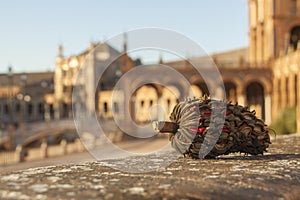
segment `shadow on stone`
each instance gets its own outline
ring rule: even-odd
[[[300,158],[300,154],[271,154],[273,155],[268,155],[250,156],[239,156],[223,157],[219,157],[215,159],[222,160],[282,160],[293,159]]]

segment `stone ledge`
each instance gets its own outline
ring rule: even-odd
[[[253,199],[300,199],[300,134],[285,136],[278,136],[276,141],[272,140],[272,144],[267,154],[263,156],[250,156],[232,155],[224,156],[211,160],[196,160],[180,157],[167,167],[163,168],[157,168],[155,172],[141,173],[131,173],[119,171],[105,165],[117,165],[121,162],[135,162],[141,159],[150,162],[161,162],[175,154],[171,152],[166,152],[149,156],[140,157],[133,157],[125,159],[100,161],[80,164],[53,166],[36,168],[5,174],[0,176],[0,199],[142,199]]]

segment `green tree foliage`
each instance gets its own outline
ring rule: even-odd
[[[294,106],[292,107],[287,107],[280,113],[275,121],[271,124],[271,128],[275,130],[276,132],[276,134],[286,134],[295,133],[296,131],[296,107]]]

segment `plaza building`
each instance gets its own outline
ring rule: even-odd
[[[80,98],[84,99],[84,107],[91,112],[95,111],[99,113],[99,110],[103,111],[103,116],[110,116],[109,110],[111,102],[104,100],[110,98],[112,89],[120,76],[130,70],[136,65],[141,64],[139,60],[132,60],[126,53],[126,43],[124,42],[123,51],[119,51],[107,43],[98,43],[90,42],[88,49],[77,55],[73,55],[66,57],[63,54],[63,48],[60,44],[58,48],[58,55],[56,59],[56,64],[54,80],[55,84],[55,91],[53,95],[55,113],[54,118],[57,119],[72,117],[72,96],[74,87],[76,86],[79,92],[75,98]],[[124,41],[126,40],[126,35],[124,35]],[[97,98],[100,94],[101,98]]]
[[[296,121],[297,132],[300,132],[300,81],[299,83],[300,67],[300,4],[300,0],[249,0],[249,47],[244,48],[218,54],[211,55],[222,74],[225,86],[226,94],[228,100],[244,105],[250,106],[250,109],[255,109],[258,116],[265,120],[269,124],[277,119],[287,107],[296,109]],[[175,66],[184,65],[184,61],[172,63],[167,63]],[[206,90],[200,84],[196,84],[202,93]]]
[[[270,125],[287,107],[295,107],[297,111],[297,131],[300,132],[300,91],[299,81],[300,69],[299,65],[300,61],[300,0],[249,0],[249,46],[247,47],[226,52],[212,54],[210,57],[218,67],[223,79],[227,100],[249,106],[251,110],[256,110],[257,115]],[[118,91],[119,97],[118,103],[112,100],[114,83],[125,73],[141,63],[134,60],[126,54],[126,40],[124,40],[123,56],[116,61],[110,60],[116,55],[123,53],[104,43],[101,48],[93,51],[97,44],[91,43],[89,48],[82,53],[65,58],[62,53],[62,47],[59,47],[58,55],[56,60],[54,105],[55,118],[70,117],[71,105],[71,93],[76,81],[76,75],[82,64],[87,59],[87,55],[91,55],[88,62],[95,62],[87,72],[82,85],[87,105],[91,110],[95,109],[99,116],[106,118],[111,118],[122,109],[123,101],[126,101],[123,91]],[[156,104],[163,105],[166,119],[174,106],[180,98],[191,96],[199,96],[209,93],[207,86],[202,77],[193,70],[192,63],[201,63],[205,58],[189,58],[185,60],[169,61],[164,61],[162,55],[157,64],[171,66],[184,76],[191,84],[190,92],[182,93],[182,83],[169,82],[166,88],[156,84],[147,84],[137,89],[130,98],[130,111],[133,119],[140,124],[151,120],[148,113],[150,108]],[[105,62],[113,62],[100,81],[96,80],[102,70],[97,68],[97,62]],[[167,79],[168,75],[162,72],[158,77],[163,77]],[[155,111],[157,116],[159,111]]]
[[[13,73],[13,69],[10,67],[7,74],[0,74],[0,125],[4,130],[8,123],[12,123],[17,125],[23,122],[38,121],[43,121],[47,117],[46,113],[54,113],[54,110],[51,104],[47,104],[46,100],[48,95],[52,95],[54,91],[54,80],[53,82],[54,72],[21,73]]]
[[[249,28],[249,59],[251,66],[257,68],[266,66],[271,69],[272,73],[272,119],[274,120],[288,107],[294,107],[296,110],[297,128],[297,132],[300,132],[300,94],[299,90],[300,60],[299,56],[300,52],[300,0],[274,0],[270,1],[264,0],[249,0],[249,17],[250,21]]]

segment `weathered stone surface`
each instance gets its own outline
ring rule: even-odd
[[[166,168],[158,168],[155,172],[143,173],[129,173],[115,170],[104,165],[109,164],[113,165],[119,162],[124,162],[124,159],[68,165],[53,166],[37,168],[3,174],[0,177],[0,199],[139,199],[143,198],[148,199],[300,199],[300,134],[285,136],[278,136],[276,140],[273,139],[271,147],[268,152],[263,156],[245,156],[237,154],[225,156],[210,160],[194,160],[181,157]],[[150,157],[158,162],[168,156],[168,152]],[[142,159],[146,159],[144,158],[135,157],[131,160]]]

